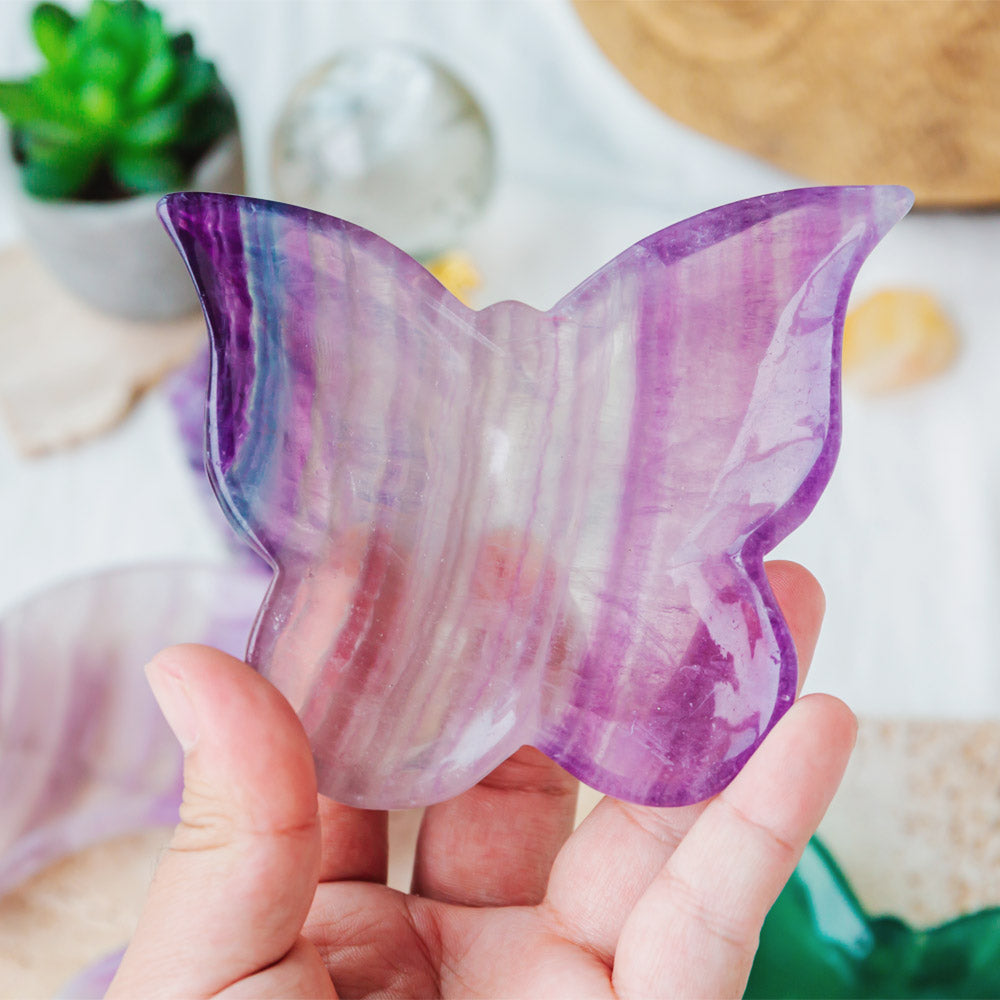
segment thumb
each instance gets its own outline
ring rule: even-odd
[[[293,711],[280,693],[248,666],[220,652],[203,647],[179,646],[160,653],[147,668],[148,679],[164,714],[185,750],[184,791],[179,824],[155,875],[137,929],[108,997],[210,996],[259,973],[274,982],[254,981],[261,996],[280,985],[284,994],[296,989],[332,995],[332,987],[317,953],[299,937],[316,888],[319,868],[320,842],[315,774],[307,739]]]

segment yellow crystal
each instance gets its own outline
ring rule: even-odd
[[[459,251],[450,251],[426,263],[427,269],[454,295],[465,304],[469,305],[469,294],[481,285],[481,278],[471,258]]]
[[[958,338],[955,328],[933,295],[919,290],[895,289],[878,292],[848,313],[844,327],[843,368],[845,381],[862,391],[875,394],[903,388],[924,380],[946,369],[952,362],[958,350]]]

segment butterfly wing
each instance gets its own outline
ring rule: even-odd
[[[208,470],[218,497],[234,526],[275,568],[274,582],[257,620],[247,658],[282,690],[302,717],[311,739],[323,792],[342,801],[375,807],[406,806],[456,794],[530,737],[531,712],[517,702],[535,695],[513,680],[490,694],[483,686],[492,659],[505,659],[494,647],[512,645],[493,626],[504,608],[474,585],[481,544],[490,551],[484,520],[490,506],[484,470],[486,394],[504,381],[507,355],[476,327],[476,314],[457,301],[416,261],[370,232],[328,216],[280,204],[222,195],[181,194],[166,197],[160,214],[187,261],[204,304],[213,353],[208,412]]]
[[[576,446],[590,454],[595,471],[569,588],[586,621],[586,652],[576,673],[552,679],[541,748],[587,782],[624,799],[663,805],[697,801],[717,791],[735,774],[795,696],[795,652],[763,571],[762,556],[807,516],[831,474],[839,439],[839,339],[849,291],[861,263],[913,199],[898,188],[829,188],[784,192],[713,210],[672,227],[630,248],[552,310],[594,357],[589,369],[601,375],[590,409],[600,414]]]

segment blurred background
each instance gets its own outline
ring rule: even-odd
[[[997,150],[1000,120],[1000,5],[985,3],[797,4],[572,4],[565,0],[158,0],[170,31],[188,30],[231,94],[238,117],[247,193],[264,197],[355,197],[360,222],[373,196],[355,183],[308,188],[322,169],[323,115],[346,115],[381,78],[368,62],[346,84],[314,72],[351,50],[396,42],[420,51],[447,72],[435,99],[446,109],[410,108],[432,154],[455,117],[471,126],[470,138],[430,171],[447,180],[438,195],[453,221],[421,247],[419,217],[411,248],[438,262],[475,307],[511,297],[544,309],[633,241],[702,210],[756,194],[815,183],[904,183],[916,189],[919,205],[885,240],[861,271],[852,306],[885,292],[881,307],[859,312],[845,385],[843,449],[833,479],[811,518],[775,553],[808,565],[827,591],[828,613],[807,689],[834,692],[865,716],[969,721],[1000,715],[1000,189]],[[104,568],[169,560],[227,562],[231,552],[178,434],[177,413],[157,376],[195,354],[201,333],[199,317],[172,320],[174,334],[157,333],[155,374],[139,366],[94,389],[135,402],[86,433],[74,433],[71,413],[46,435],[31,434],[60,405],[75,352],[48,354],[45,366],[21,355],[54,322],[64,336],[100,326],[89,306],[57,305],[31,258],[14,167],[7,156],[0,184],[0,333],[0,438],[0,612],[68,577]],[[30,74],[40,63],[28,26],[32,2],[0,0],[0,79]],[[365,167],[353,146],[337,161],[346,173]],[[337,104],[336,86],[362,87],[361,95]],[[31,381],[12,386],[13,357]],[[830,11],[855,7],[860,16],[838,21]],[[469,166],[452,176],[456,156]]]

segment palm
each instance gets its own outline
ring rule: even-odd
[[[561,996],[582,997],[610,995],[609,968],[579,946],[565,940],[538,907],[467,908],[420,899],[381,886],[347,883],[320,887],[309,932],[324,959],[341,996],[434,997]],[[355,923],[358,913],[365,914],[360,924]]]
[[[341,996],[389,996],[432,997],[441,995],[440,975],[441,957],[431,935],[432,921],[422,920],[419,906],[412,906],[416,899],[381,885],[357,882],[325,883],[319,887],[307,928],[307,935],[315,943]]]
[[[520,994],[533,996],[596,995],[607,990],[607,969],[577,945],[560,936],[552,916],[543,906],[519,905],[487,906],[445,901],[398,892],[379,883],[351,882],[326,882],[319,887],[305,933],[319,949],[340,996],[463,997]],[[534,879],[523,870],[522,896]]]

